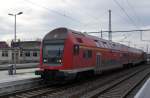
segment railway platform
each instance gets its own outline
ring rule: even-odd
[[[25,89],[29,88],[34,85],[35,85],[35,86],[40,84],[38,84],[39,78],[40,77],[34,74],[35,70],[39,69],[37,68],[33,68],[29,69],[17,69],[17,73],[14,75],[10,75],[8,74],[8,70],[2,71],[0,71],[0,96],[4,94],[9,94],[10,92],[14,92],[18,90]]]
[[[140,89],[137,93],[134,98],[149,98],[150,96],[150,92],[149,94],[150,90],[150,78],[149,78]]]
[[[38,63],[24,63],[20,64],[16,64],[16,68],[18,69],[22,69],[33,68],[38,68],[36,67],[40,64]],[[9,65],[13,65],[11,64],[0,64],[0,70],[7,70]]]
[[[39,69],[37,68],[31,68],[29,69],[17,69],[17,71],[16,75],[8,75],[8,70],[0,71],[0,83],[7,82],[15,81],[20,80],[29,79],[30,78],[34,78],[39,77],[34,75],[35,70]]]

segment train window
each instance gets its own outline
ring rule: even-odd
[[[112,43],[113,47],[117,46],[114,44],[113,44]]]
[[[83,43],[82,39],[80,38],[76,38],[77,42],[82,43]]]
[[[97,47],[100,47],[100,44],[97,42],[95,42]]]
[[[91,58],[92,56],[92,50],[88,50],[88,57]]]
[[[108,43],[104,42],[102,43],[106,44]]]
[[[127,57],[127,54],[125,53],[123,53],[123,57]]]
[[[111,44],[109,43],[107,43],[107,47],[110,48],[111,48]]]
[[[106,48],[108,48],[107,43],[105,42],[103,42],[103,46]]]
[[[78,55],[79,53],[79,45],[74,45],[73,50],[74,55]]]
[[[46,63],[50,64],[54,64],[54,66],[57,64],[61,64],[62,59],[63,55],[64,45],[62,44],[45,44],[43,48],[43,62]]]
[[[83,53],[83,58],[86,58],[87,59],[92,57],[92,50],[85,50]]]
[[[103,47],[104,47],[103,43],[101,42],[99,42],[100,46]]]

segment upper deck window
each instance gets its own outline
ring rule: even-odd
[[[106,48],[108,48],[107,43],[105,42],[103,42],[103,46]]]
[[[76,38],[77,42],[82,43],[83,43],[82,39],[80,38]]]
[[[104,48],[104,46],[102,42],[100,40],[99,45]]]
[[[108,48],[112,48],[111,44],[109,43],[107,43]]]
[[[117,44],[112,44],[113,47],[117,46],[115,45]]]
[[[99,40],[94,40],[97,47],[101,47],[98,41]]]
[[[46,35],[43,40],[48,40],[61,39],[66,39],[68,34],[68,30],[64,28],[60,28],[53,30]]]

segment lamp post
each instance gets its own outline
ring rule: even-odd
[[[14,14],[10,13],[7,15],[14,16],[15,20],[14,27],[14,43],[18,42],[17,41],[16,30],[16,16],[19,15],[23,14],[23,12],[18,12],[20,13],[16,13]],[[14,74],[16,74],[16,47],[14,47]]]

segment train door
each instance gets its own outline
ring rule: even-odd
[[[96,73],[100,73],[101,71],[101,55],[102,54],[98,53],[96,55],[96,64],[95,71]]]
[[[80,49],[79,45],[74,45],[73,52],[74,52],[73,57],[73,62],[74,68],[80,67],[80,62],[81,64],[80,60],[79,56],[80,58]]]

